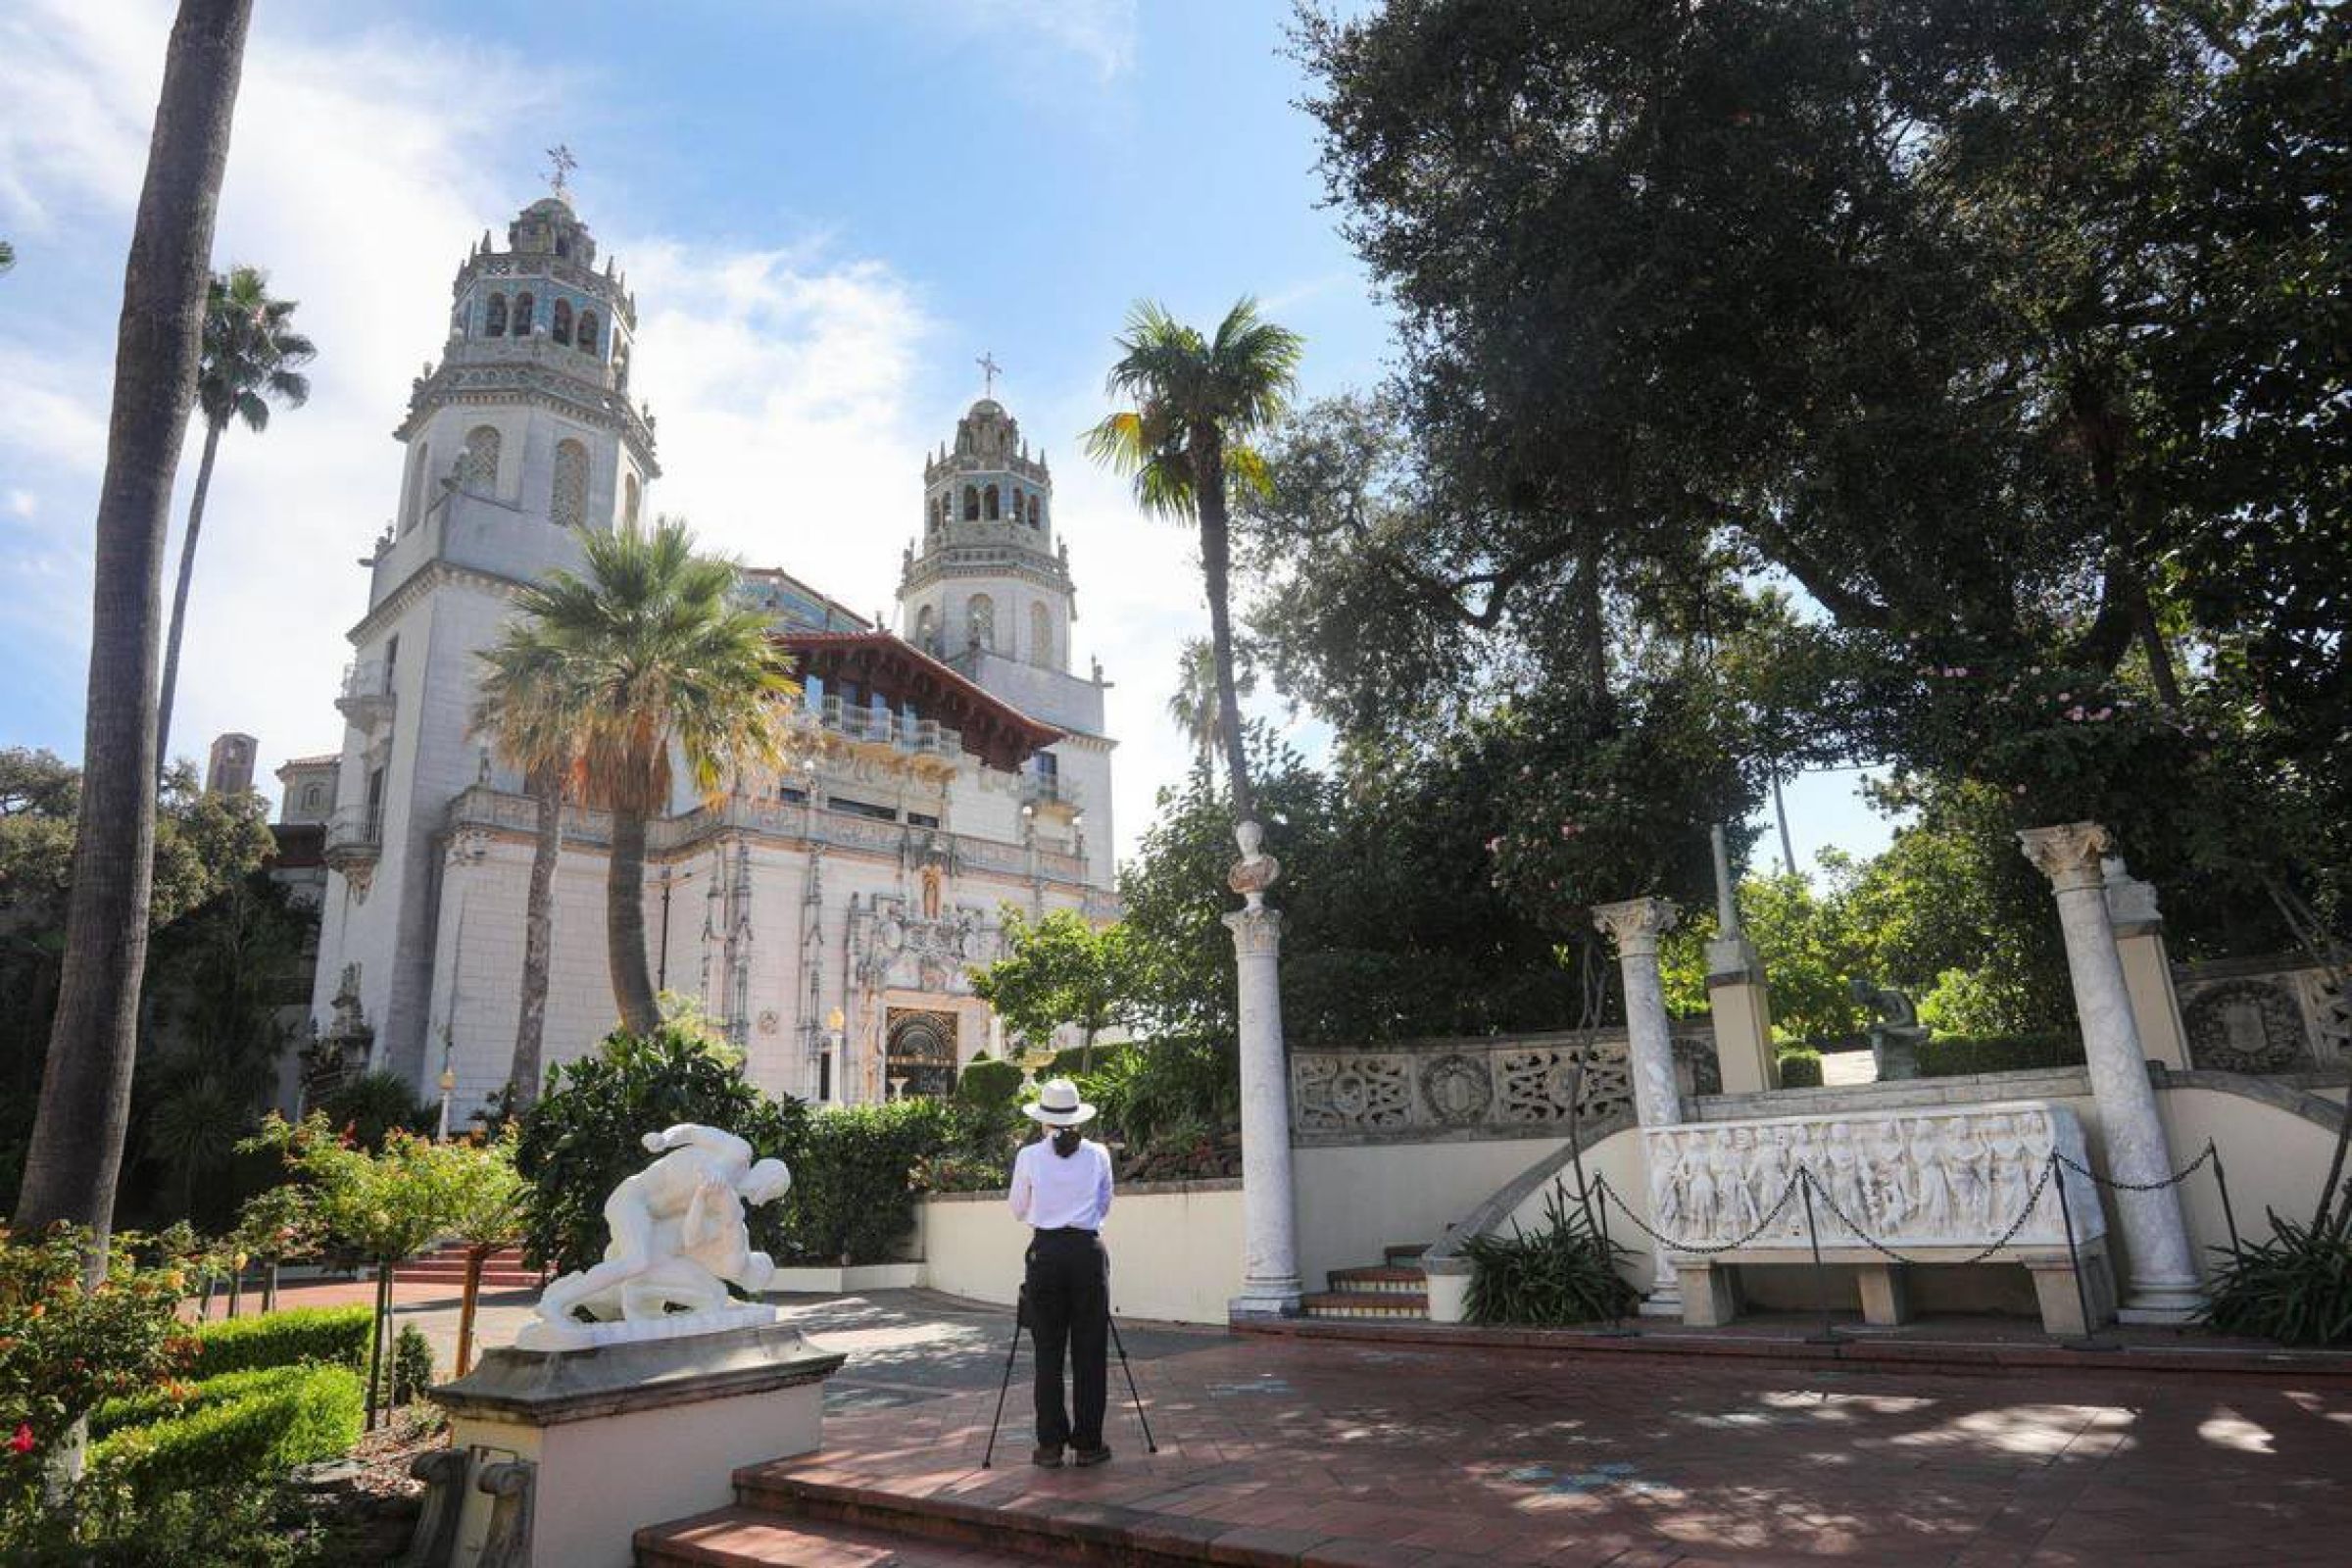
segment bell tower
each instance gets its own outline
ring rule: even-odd
[[[452,805],[474,784],[519,788],[468,729],[481,652],[497,637],[516,589],[580,563],[583,533],[631,526],[649,514],[648,489],[658,474],[653,420],[627,395],[637,304],[612,261],[604,259],[564,185],[569,158],[559,150],[554,193],[531,202],[509,222],[503,248],[486,231],[457,267],[441,358],[416,376],[395,436],[403,448],[396,511],[363,564],[368,575],[367,612],[348,633],[354,652],[336,702],[347,722],[324,853],[331,873],[321,910],[321,957],[313,1016],[323,1026],[345,976],[373,1038],[371,1066],[397,1072],[422,1091],[440,1068],[448,1002],[435,1011],[436,954],[442,942],[442,862],[453,847]]]

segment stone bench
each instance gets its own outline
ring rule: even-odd
[[[1815,1226],[1822,1260],[1856,1268],[1865,1321],[1891,1327],[1908,1317],[1903,1266],[1870,1242],[1921,1264],[1977,1262],[2025,1266],[2033,1277],[2043,1325],[2054,1335],[2082,1335],[2114,1316],[2114,1292],[2099,1196],[2082,1173],[2089,1156],[2073,1110],[2055,1102],[2032,1101],[1942,1106],[1911,1106],[1643,1128],[1642,1135],[1653,1223],[1664,1240],[1657,1252],[1661,1289],[1647,1310],[1676,1311],[1668,1281],[1678,1281],[1682,1320],[1697,1327],[1729,1323],[1739,1310],[1738,1269],[1812,1265]],[[1813,1185],[1801,1203],[1789,1200],[1802,1172]],[[2080,1291],[2068,1243],[2070,1228],[2082,1264]]]
[[[2073,1258],[2065,1247],[2030,1246],[2011,1248],[1989,1258],[1976,1259],[1977,1248],[1903,1248],[1904,1256],[1922,1264],[1979,1261],[1984,1266],[2011,1264],[2024,1266],[2032,1277],[2043,1331],[2058,1337],[2081,1337],[2115,1318],[2115,1298],[2104,1237],[2079,1244],[2084,1289],[2079,1294]],[[1810,1248],[1775,1245],[1705,1255],[1672,1252],[1665,1254],[1679,1281],[1684,1324],[1694,1327],[1720,1327],[1733,1321],[1741,1311],[1739,1271],[1750,1267],[1812,1267]],[[1863,1318],[1871,1326],[1893,1327],[1911,1320],[1904,1266],[1866,1247],[1824,1245],[1821,1262],[1854,1267]],[[2085,1323],[2082,1304],[2086,1295],[2092,1319]]]

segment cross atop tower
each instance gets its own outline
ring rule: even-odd
[[[560,143],[546,152],[551,168],[549,182],[554,193],[560,197],[567,197],[567,179],[571,171],[577,168],[577,160],[565,144]]]
[[[993,353],[985,352],[976,362],[984,372],[985,395],[993,397],[994,381],[1001,372],[1002,368],[993,358]]]

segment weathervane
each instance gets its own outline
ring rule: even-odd
[[[993,358],[993,354],[985,352],[976,362],[984,371],[985,395],[993,397],[994,381],[1001,372],[1001,367]]]
[[[577,166],[577,161],[566,144],[560,143],[546,151],[552,171],[548,180],[554,193],[560,197],[567,196],[567,176]]]

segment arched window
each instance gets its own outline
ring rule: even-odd
[[[963,520],[977,520],[980,514],[979,495],[976,487],[968,485],[963,488]]]
[[[506,295],[501,291],[490,295],[486,309],[485,323],[485,336],[493,338],[505,336],[508,320],[508,303]]]
[[[321,785],[315,783],[306,787],[303,800],[303,808],[307,811],[317,811],[323,806],[323,791]]]
[[[1001,514],[1000,492],[996,484],[989,484],[983,492],[984,515],[989,520],[999,520]]]
[[[1031,661],[1041,667],[1052,667],[1054,662],[1054,626],[1051,612],[1044,603],[1033,604],[1031,614]]]
[[[624,476],[623,525],[632,528],[638,523],[641,500],[641,483],[633,472]]]
[[[1010,507],[1008,515],[1015,521],[1021,520],[1025,514],[1024,506],[1024,492],[1016,486],[1011,489]]]
[[[937,623],[934,608],[928,604],[918,609],[915,624],[915,639],[918,647],[927,652],[936,653]]]
[[[515,296],[511,319],[510,332],[512,336],[528,339],[533,334],[534,322],[534,298],[529,292],[521,292]]]
[[[427,491],[430,474],[428,443],[419,442],[415,449],[411,464],[408,509],[403,518],[400,532],[404,535],[421,521],[429,502]]]
[[[581,526],[585,516],[588,476],[588,455],[585,447],[576,440],[566,439],[558,443],[555,453],[550,508],[550,521],[561,526]]]
[[[469,492],[494,496],[498,488],[502,444],[501,433],[494,426],[480,425],[468,431],[459,472],[461,485]]]
[[[987,594],[974,594],[967,602],[967,646],[974,649],[994,651],[995,646],[994,611],[993,600]]]
[[[598,318],[593,311],[583,310],[578,316],[575,333],[575,344],[582,352],[597,356],[599,349],[598,335],[599,327]]]
[[[1041,525],[1041,511],[1040,498],[1033,493],[1029,498],[1027,519],[1030,526],[1036,527]]]
[[[613,353],[614,380],[616,389],[626,392],[628,386],[629,365],[628,349],[624,346],[616,346]]]
[[[553,303],[551,320],[551,337],[555,342],[568,346],[571,340],[572,310],[568,302],[560,298]]]

